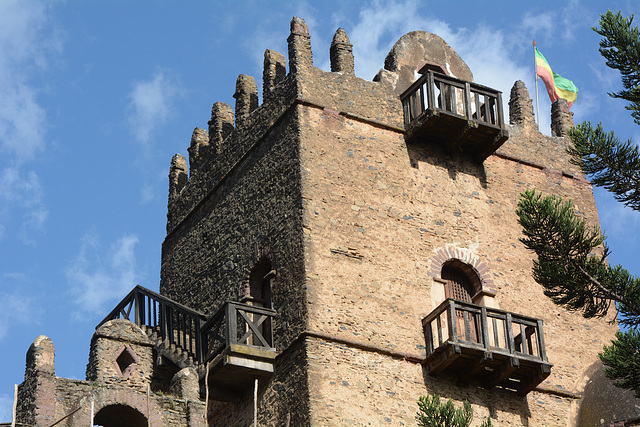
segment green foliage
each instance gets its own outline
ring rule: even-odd
[[[464,401],[463,408],[455,408],[451,399],[444,403],[440,403],[440,398],[437,394],[433,396],[428,395],[420,397],[418,403],[419,411],[416,416],[416,420],[419,427],[466,427],[470,425],[473,419],[473,411],[471,406],[468,401]],[[483,427],[491,427],[491,418],[486,418],[481,425]]]
[[[601,123],[594,129],[589,122],[584,122],[568,132],[575,146],[568,150],[572,157],[571,162],[581,167],[582,171],[589,176],[593,184],[604,188],[613,193],[616,199],[635,210],[640,210],[640,180],[638,174],[640,170],[640,149],[630,140],[622,142],[615,136],[614,132],[605,133]]]
[[[533,268],[534,279],[543,286],[545,294],[555,303],[571,310],[581,311],[585,317],[600,317],[606,314],[612,302],[617,305],[620,323],[633,329],[618,333],[610,346],[606,346],[600,358],[605,367],[605,374],[620,387],[635,390],[636,396],[640,396],[640,280],[620,266],[610,267],[605,260],[610,251],[604,243],[605,238],[597,228],[591,227],[577,214],[573,205],[554,196],[543,197],[532,190],[522,194],[516,211],[525,236],[521,241],[538,256]],[[640,212],[640,149],[630,141],[622,142],[612,132],[606,133],[600,124],[594,129],[588,121],[568,132],[575,147],[568,150],[574,164],[578,165],[594,184],[602,187],[613,193],[616,199],[635,210]],[[600,43],[600,51],[609,67],[620,71],[624,89],[609,95],[631,102],[627,107],[636,123],[640,125],[640,30],[632,26],[633,16],[626,18],[620,13],[608,12],[602,15],[598,26],[592,29],[604,37]]]
[[[640,397],[640,351],[640,332],[631,329],[624,332],[618,332],[611,346],[605,346],[603,353],[599,355],[600,359],[605,366],[605,375],[610,378],[616,379],[616,386],[627,389],[635,390],[636,397]]]
[[[619,70],[622,76],[622,82],[624,90],[610,94],[613,97],[625,99],[631,103],[627,108],[637,124],[640,124],[640,31],[637,27],[632,26],[633,16],[627,18],[622,16],[620,10],[615,14],[609,10],[601,16],[599,27],[593,27],[594,31],[604,37],[600,42],[600,53],[606,60],[606,65],[611,68]]]
[[[638,326],[640,322],[640,279],[631,276],[628,271],[619,266],[611,267],[605,262],[609,251],[604,242],[604,237],[597,227],[589,227],[584,220],[576,214],[574,206],[570,201],[564,202],[557,196],[542,197],[540,193],[529,190],[522,194],[516,211],[525,236],[519,240],[537,255],[533,268],[533,278],[543,286],[545,295],[552,299],[554,303],[574,311],[582,311],[585,318],[600,317],[606,315],[612,301],[618,303],[618,311],[622,315],[621,323],[630,326]]]

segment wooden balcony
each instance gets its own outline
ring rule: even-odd
[[[265,379],[273,375],[276,352],[273,346],[272,321],[276,313],[273,309],[233,302],[227,302],[201,328],[201,340],[203,348],[203,362],[207,364],[207,374],[210,385],[210,391],[213,397],[219,400],[233,400],[241,398],[247,391],[253,389],[255,379]]]
[[[486,388],[497,386],[516,391],[519,395],[525,395],[549,376],[551,365],[547,360],[545,349],[542,320],[532,318],[496,309],[483,307],[451,299],[447,299],[422,320],[426,342],[426,357],[423,363],[428,374],[435,376],[444,373],[456,375],[462,380],[477,380]]]
[[[156,345],[167,345],[182,356],[181,360],[200,369],[203,381],[207,376],[212,398],[220,400],[236,400],[253,388],[255,379],[269,378],[273,373],[276,353],[273,343],[272,329],[275,310],[236,302],[227,302],[212,316],[208,319],[202,314],[143,287],[137,285],[96,328],[110,320],[120,318],[130,320],[142,328],[152,339]]]
[[[501,92],[475,83],[465,81],[430,70],[426,66],[419,72],[423,75],[407,89],[401,96],[404,111],[406,140],[423,140],[441,145],[451,152],[466,152],[481,162],[498,149],[508,138],[508,132],[505,127],[503,113]]]

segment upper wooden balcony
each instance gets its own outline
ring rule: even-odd
[[[423,363],[428,374],[436,376],[442,373],[456,374],[460,379],[476,379],[486,388],[497,386],[516,391],[519,395],[525,395],[549,376],[552,365],[548,362],[545,350],[542,320],[520,315],[497,309],[484,307],[451,299],[447,299],[422,321],[426,342],[426,357]]]
[[[503,113],[501,92],[478,84],[458,79],[434,71],[427,65],[420,70],[421,77],[402,93],[401,98],[403,104],[406,136],[407,140],[423,139],[441,144],[450,152],[466,152],[481,162],[497,150],[508,138],[508,132],[505,127]]]

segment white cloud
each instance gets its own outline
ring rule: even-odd
[[[0,312],[0,340],[7,336],[12,327],[17,325],[35,321],[33,316],[34,308],[32,299],[26,296],[15,293],[0,293],[0,299],[3,303],[3,308]]]
[[[7,167],[0,171],[0,241],[5,233],[6,226],[1,223],[9,220],[10,216],[16,212],[22,212],[22,220],[19,230],[19,236],[23,243],[34,243],[36,234],[42,232],[49,213],[43,202],[43,190],[38,175],[33,171],[24,171],[16,167]]]
[[[0,1],[0,149],[11,157],[9,161],[19,163],[30,159],[45,146],[43,133],[46,123],[46,113],[37,100],[38,90],[30,81],[34,75],[45,71],[53,53],[58,53],[61,49],[60,37],[52,26],[47,13],[48,6],[45,2],[35,1],[26,2],[15,0]]]
[[[384,64],[384,59],[396,41],[407,32],[420,29],[436,33],[446,40],[450,32],[448,25],[439,20],[424,18],[422,14],[418,13],[418,4],[414,0],[402,3],[392,2],[375,2],[372,7],[362,9],[359,14],[359,20],[350,32],[349,36],[354,48],[355,63],[357,75],[370,80]]]
[[[138,141],[146,145],[154,135],[154,131],[158,129],[159,124],[163,123],[170,115],[173,107],[173,103],[176,97],[181,94],[181,88],[179,83],[165,72],[157,71],[149,80],[137,82],[133,85],[133,89],[129,94],[129,108],[131,112],[129,119],[130,128],[132,133]]]
[[[394,44],[402,35],[414,30],[422,30],[436,34],[446,41],[462,58],[473,72],[475,81],[502,91],[506,114],[509,92],[516,80],[523,80],[531,73],[529,69],[520,65],[513,57],[514,49],[520,49],[519,40],[523,37],[515,36],[511,32],[508,37],[504,31],[479,23],[475,28],[454,28],[448,23],[419,12],[418,3],[412,0],[402,3],[392,2],[377,2],[371,7],[362,9],[359,15],[359,20],[352,29],[349,35],[354,47],[356,66],[356,74],[365,78],[372,78],[384,64],[384,59]]]
[[[23,242],[31,243],[35,242],[33,231],[41,231],[47,216],[47,209],[43,206],[41,186],[37,174],[32,170],[26,170],[25,163],[31,161],[46,148],[45,137],[47,124],[46,113],[38,99],[39,89],[33,83],[33,79],[46,71],[49,63],[61,49],[61,39],[48,14],[49,4],[39,1],[24,2],[17,0],[0,1],[0,152],[4,157],[4,165],[0,172],[0,240],[10,229],[6,223],[22,216],[21,226],[16,227]]]
[[[67,269],[66,274],[70,287],[70,291],[77,306],[76,315],[85,315],[89,313],[103,313],[110,307],[106,305],[115,303],[137,284],[140,278],[137,268],[134,250],[139,238],[134,235],[125,235],[116,240],[106,251],[102,248],[99,239],[93,231],[84,235],[79,255]]]

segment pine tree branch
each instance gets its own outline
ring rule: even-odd
[[[636,315],[640,316],[640,307],[634,304],[633,304],[616,293],[604,287],[597,279],[593,277],[585,270],[574,260],[570,258],[570,262],[593,284],[602,292],[606,295],[603,297],[624,305],[631,311],[635,312]]]

